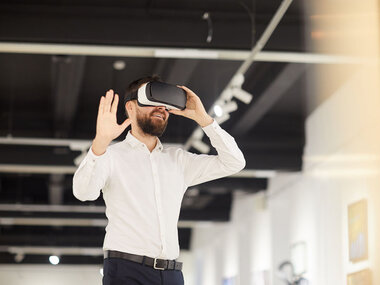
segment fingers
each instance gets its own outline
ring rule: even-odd
[[[185,90],[188,97],[190,96],[191,97],[197,96],[193,91],[185,86],[182,86],[178,85],[176,86],[184,90]]]
[[[103,114],[104,110],[104,104],[105,98],[103,95],[100,100],[98,111],[98,116],[102,114]]]
[[[113,90],[111,89],[108,91],[107,92],[105,98],[105,102],[104,106],[103,113],[108,112],[110,112],[112,100],[113,98]]]
[[[186,91],[190,93],[194,93],[194,92],[185,86],[176,85],[178,86],[176,87],[178,87],[185,90]]]
[[[183,111],[172,109],[168,111],[169,113],[177,115],[182,115],[183,117]]]
[[[114,97],[114,91],[111,89],[107,91],[105,96],[102,96],[100,102],[99,107],[98,114],[102,114],[108,112],[110,112],[116,114],[119,100],[119,96],[116,93]]]
[[[117,109],[119,98],[118,94],[115,94],[115,95],[112,105],[111,109],[111,113],[115,114],[117,113]]]

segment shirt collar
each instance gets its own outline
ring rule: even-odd
[[[132,134],[130,130],[129,130],[126,136],[125,141],[129,144],[134,148],[138,147],[139,146],[145,146],[145,144],[140,141],[134,136]],[[157,136],[157,143],[154,149],[155,150],[163,151],[163,146],[161,142]]]

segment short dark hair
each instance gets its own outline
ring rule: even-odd
[[[159,76],[154,74],[155,75],[147,76],[143,77],[136,80],[135,80],[129,84],[126,90],[124,97],[124,106],[126,115],[128,118],[128,115],[125,105],[127,101],[128,97],[131,93],[136,92],[139,88],[139,87],[145,83],[157,81],[158,82],[162,81],[161,80]]]

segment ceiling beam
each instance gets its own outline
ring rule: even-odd
[[[106,227],[108,223],[108,219],[94,219],[86,218],[88,219],[80,218],[76,219],[70,218],[48,218],[26,217],[8,217],[4,218],[0,218],[0,225],[3,226],[59,226],[82,227]],[[178,228],[192,228],[203,227],[209,225],[211,221],[196,221],[189,220],[185,221],[178,221]]]
[[[106,227],[108,223],[107,219],[85,219],[77,218],[79,219],[67,218],[48,218],[26,217],[8,217],[4,218],[0,218],[0,225],[3,226],[15,225],[18,226],[22,225],[23,226],[60,226],[83,227]]]
[[[2,231],[0,237],[0,246],[34,246],[63,247],[67,248],[78,247],[88,248],[97,247],[101,249],[104,239],[105,229],[102,227],[74,227],[76,228],[57,226],[6,226],[1,227]],[[178,228],[178,235],[181,248],[189,249],[189,246],[192,229],[187,227]]]
[[[272,151],[265,152],[245,151],[246,161],[246,168],[254,168],[260,165],[262,169],[270,170],[274,170],[284,172],[284,171],[288,172],[301,171],[302,169],[302,161],[303,149],[301,148],[298,150],[291,150],[276,152],[270,152]]]
[[[213,190],[223,189],[225,191],[231,192],[235,190],[242,190],[253,193],[267,189],[268,182],[266,178],[232,178],[226,177],[228,178],[222,178],[214,180],[208,182],[193,186],[193,187],[208,191],[208,192],[213,193]]]
[[[7,211],[18,212],[22,211],[31,212],[59,212],[82,213],[104,213],[106,208],[103,206],[91,206],[93,205],[85,206],[63,205],[56,205],[36,204],[0,204],[0,211]]]
[[[178,58],[199,59],[222,60],[244,61],[251,54],[250,50],[207,49],[182,48],[160,47],[132,46],[112,45],[114,46],[104,45],[63,44],[38,43],[18,42],[0,42],[0,53],[45,54],[57,54],[74,55],[124,57],[144,57],[167,58]],[[255,61],[270,62],[309,63],[307,64],[358,64],[369,60],[362,58],[329,54],[319,54],[299,52],[273,51],[261,51],[255,56]]]

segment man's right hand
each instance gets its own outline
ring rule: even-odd
[[[128,117],[120,126],[117,122],[117,116],[116,116],[119,97],[116,93],[113,101],[114,93],[111,88],[105,95],[106,96],[102,96],[100,102],[98,112],[96,130],[96,136],[93,141],[92,148],[93,153],[97,155],[101,155],[105,153],[107,147],[111,142],[112,140],[116,138],[131,124],[131,120]]]

